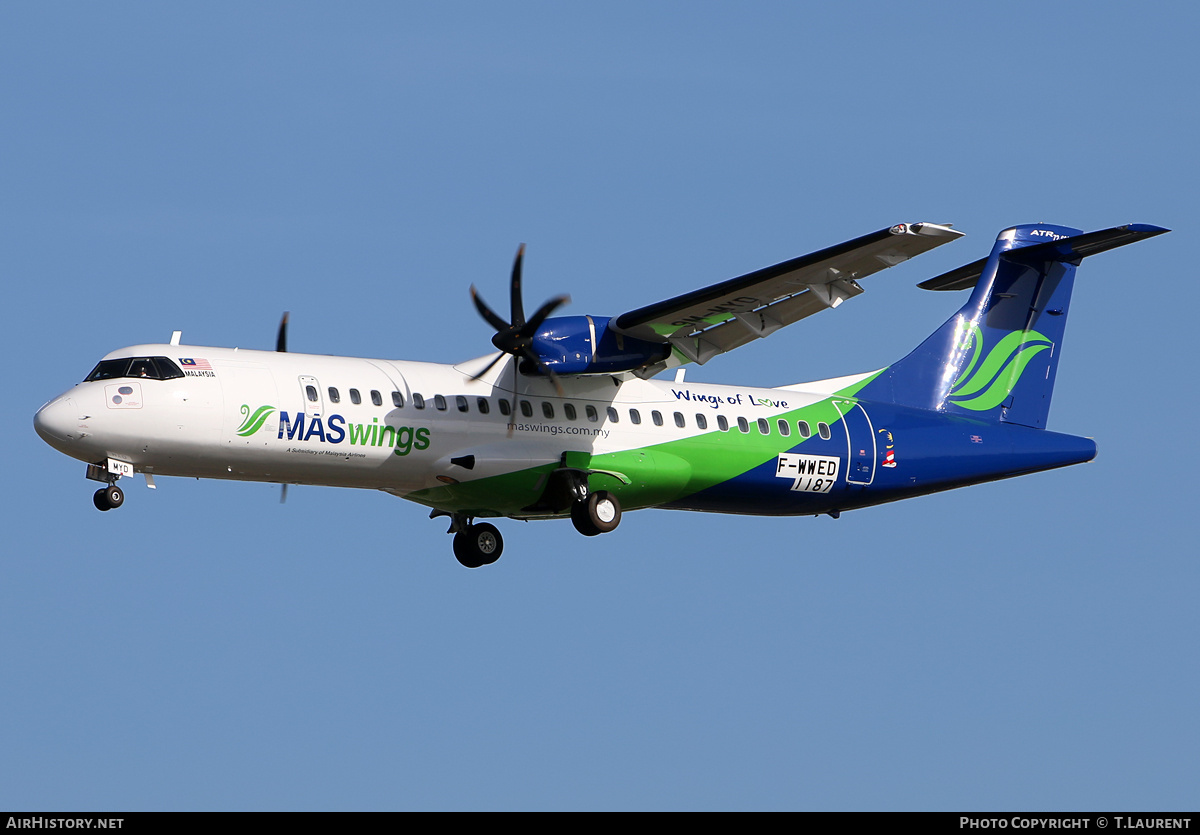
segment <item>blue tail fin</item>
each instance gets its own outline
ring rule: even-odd
[[[1000,233],[989,257],[920,284],[924,289],[943,290],[974,288],[969,300],[957,313],[907,357],[889,367],[858,394],[865,399],[886,399],[897,404],[1041,428],[1046,425],[1077,265],[1084,257],[1169,231],[1159,227],[1137,224],[1084,234],[1080,230],[1044,224],[1015,226]]]

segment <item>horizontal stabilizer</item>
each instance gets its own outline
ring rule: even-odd
[[[1168,232],[1168,229],[1146,224],[1130,224],[1124,226],[1066,237],[1011,249],[1003,253],[1002,257],[1007,260],[1025,263],[1063,262],[1078,265],[1083,258]],[[920,283],[918,287],[929,290],[944,291],[968,289],[976,285],[988,260],[984,258]]]

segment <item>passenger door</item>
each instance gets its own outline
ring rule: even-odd
[[[873,481],[877,453],[875,436],[871,420],[862,405],[850,400],[834,400],[834,404],[842,418],[842,424],[846,432],[848,453],[846,471],[847,484],[868,485]]]
[[[299,380],[304,406],[304,412],[311,417],[320,417],[324,414],[323,397],[319,383],[315,377],[300,375]]]

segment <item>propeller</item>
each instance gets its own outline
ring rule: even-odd
[[[564,391],[556,373],[532,350],[532,339],[545,320],[555,309],[571,301],[568,295],[557,296],[545,302],[529,319],[525,318],[521,290],[522,268],[525,245],[521,244],[515,257],[510,284],[510,294],[511,322],[504,320],[487,305],[472,284],[470,291],[472,299],[478,312],[496,331],[491,343],[502,353],[477,374],[473,375],[473,379],[479,379],[507,354],[516,358],[518,362],[526,360],[551,379],[560,397]]]

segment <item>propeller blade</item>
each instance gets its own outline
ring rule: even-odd
[[[520,335],[527,338],[533,336],[544,320],[556,309],[560,306],[570,302],[570,297],[567,295],[561,295],[550,300],[543,304],[527,322],[520,329]]]
[[[470,291],[471,296],[476,308],[482,317],[494,328],[498,331],[504,331],[510,329],[509,323],[502,319],[490,309],[482,299],[472,284]]]
[[[510,296],[510,307],[512,318],[512,327],[521,328],[525,323],[521,288],[522,268],[525,245],[523,242],[519,247],[515,258],[511,277]]]
[[[507,355],[503,352],[501,352],[485,366],[482,370],[475,374],[469,375],[469,379],[474,380],[479,380],[499,362]]]
[[[530,349],[526,347],[522,349],[522,356],[535,365],[541,373],[547,376],[555,387],[557,393],[561,398],[564,394],[564,390],[557,374],[546,364]]]
[[[282,483],[281,486],[280,500],[280,504],[286,503],[288,490],[288,483]]]
[[[560,397],[564,397],[564,389],[557,374],[551,369],[543,363],[539,363],[542,369],[549,377],[556,390],[557,395]]]
[[[511,364],[512,372],[512,395],[507,425],[507,438],[512,439],[517,418],[517,391],[519,380],[518,371],[519,357],[514,356]]]
[[[287,332],[289,317],[289,312],[285,312],[282,317],[277,333],[276,352],[287,352]]]

